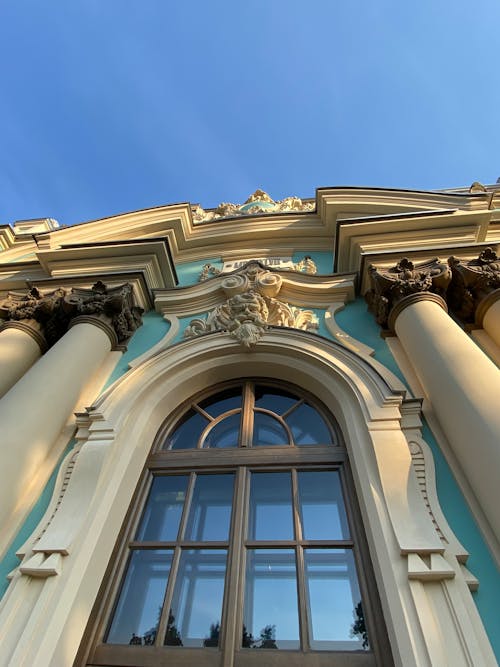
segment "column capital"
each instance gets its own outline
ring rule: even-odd
[[[63,299],[66,294],[65,290],[59,288],[50,292],[43,294],[35,287],[31,287],[26,291],[22,292],[14,291],[9,292],[6,298],[0,301],[0,317],[7,321],[12,327],[14,322],[20,323],[24,322],[31,327],[35,321],[46,342],[45,345],[49,347],[57,341],[66,332],[70,316],[70,311],[64,307]],[[22,328],[18,323],[17,328]]]
[[[484,315],[488,309],[500,296],[500,258],[492,247],[486,247],[480,253],[478,257],[472,260],[465,261],[453,256],[447,260],[452,272],[452,280],[448,290],[447,300],[450,308],[457,317],[466,324],[475,324],[481,327]]]
[[[30,336],[38,345],[42,354],[45,353],[48,348],[47,342],[40,330],[40,325],[35,319],[27,319],[25,320],[9,320],[4,322],[0,322],[0,331],[8,329],[16,329],[22,331]]]
[[[373,265],[369,266],[369,274],[372,287],[365,296],[369,309],[375,316],[377,323],[385,329],[394,330],[394,324],[397,317],[404,308],[420,300],[430,300],[436,302],[447,311],[446,303],[444,299],[447,288],[451,280],[451,270],[448,265],[437,258],[416,266],[408,258],[402,258],[395,267],[387,269],[378,268]]]
[[[64,297],[65,304],[72,310],[72,320],[70,326],[83,321],[97,325],[105,331],[110,337],[113,349],[119,349],[142,324],[142,317],[143,309],[134,305],[132,287],[129,283],[109,289],[99,280],[91,289],[84,289],[76,288]]]
[[[65,334],[74,318],[88,317],[92,316],[92,322],[105,330],[112,340],[113,349],[119,349],[142,324],[142,309],[134,305],[132,287],[128,283],[109,289],[100,280],[89,289],[75,288],[68,292],[62,288],[43,294],[34,286],[23,292],[9,292],[6,298],[0,301],[0,319],[27,331],[30,324],[21,325],[22,322],[37,322],[45,340],[45,347],[51,347]]]

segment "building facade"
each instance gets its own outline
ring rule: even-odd
[[[234,667],[269,665],[445,667],[496,665],[500,657],[500,629],[497,606],[500,590],[500,514],[497,500],[500,454],[500,187],[474,183],[470,188],[427,192],[358,188],[320,188],[314,200],[273,200],[259,189],[243,204],[222,204],[212,211],[186,203],[138,211],[66,228],[49,218],[0,226],[0,392],[2,483],[0,490],[0,566],[3,580],[0,607],[0,666],[199,665]]]

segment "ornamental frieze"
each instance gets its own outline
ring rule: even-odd
[[[221,287],[227,298],[225,302],[213,309],[205,319],[197,318],[191,321],[185,332],[185,337],[190,338],[217,331],[226,331],[246,348],[252,348],[262,337],[268,326],[283,326],[306,330],[316,329],[319,324],[313,311],[300,309],[277,299],[282,285],[282,278],[277,274],[269,272],[258,263],[249,263],[240,273],[231,275],[222,281]]]
[[[476,318],[478,307],[481,301],[494,291],[500,288],[500,259],[495,251],[490,247],[483,249],[477,258],[469,261],[464,261],[452,256],[448,261],[452,274],[452,279],[448,291],[448,304],[455,315],[465,323],[473,323]]]
[[[408,258],[403,258],[397,265],[389,269],[378,268],[373,265],[369,267],[369,273],[371,288],[365,296],[369,309],[375,316],[377,323],[385,329],[388,328],[389,315],[393,307],[397,305],[402,299],[411,295],[428,292],[432,293],[444,298],[451,279],[451,271],[448,265],[436,259],[416,266]]]
[[[65,334],[73,318],[84,315],[90,315],[99,317],[112,326],[119,342],[125,342],[142,323],[141,315],[143,310],[133,305],[132,287],[128,284],[109,289],[99,280],[91,289],[82,289],[76,288],[69,291],[60,288],[43,295],[36,287],[32,287],[26,292],[10,292],[4,300],[0,301],[0,318],[6,321],[35,321],[39,325],[47,343],[50,347]]]

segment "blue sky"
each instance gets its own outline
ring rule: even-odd
[[[500,5],[497,0],[418,0],[365,0],[346,2],[331,0],[95,0],[0,0],[0,225],[24,218],[52,216],[66,225],[130,210],[183,201],[214,207],[221,201],[242,201],[259,186],[276,199],[289,195],[311,197],[318,186],[363,185],[425,189],[465,186],[476,180],[492,184],[500,175],[498,36]]]

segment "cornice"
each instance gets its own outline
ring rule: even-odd
[[[326,309],[334,302],[343,301],[352,301],[355,297],[355,291],[356,273],[340,274],[333,276],[327,276],[309,275],[297,272],[275,270],[256,263],[264,271],[281,278],[280,300],[288,302],[296,306],[302,307]],[[221,304],[227,297],[222,285],[229,277],[239,275],[254,262],[250,262],[242,268],[230,273],[222,274],[188,287],[155,291],[155,309],[165,315],[174,314],[179,317],[188,316],[204,312]]]
[[[379,253],[392,253],[396,256],[406,255],[416,249],[429,248],[429,254],[435,255],[438,249],[455,247],[461,245],[485,242],[491,217],[491,210],[469,211],[447,210],[401,216],[395,215],[365,218],[342,219],[337,222],[335,253],[335,267],[337,271],[356,271],[360,269],[363,255]]]

